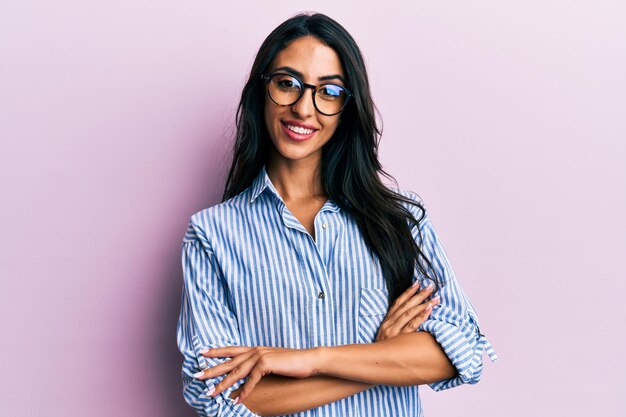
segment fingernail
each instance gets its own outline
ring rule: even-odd
[[[418,281],[414,281],[412,284],[413,287],[419,286],[420,282]]]
[[[205,354],[209,352],[210,349],[208,348],[204,348],[198,352],[202,353],[200,354]]]
[[[434,302],[438,302],[440,299],[440,297],[438,295],[432,298],[433,303]]]
[[[215,391],[215,386],[212,386],[212,387],[208,389],[207,395],[210,395],[214,393]]]
[[[204,372],[202,371],[200,371],[198,372],[193,375],[195,377],[193,378],[198,378],[203,376]]]
[[[235,398],[234,403],[235,404],[237,404],[239,399],[239,396]]]
[[[431,289],[433,287],[432,283],[430,283],[424,288],[427,289]]]

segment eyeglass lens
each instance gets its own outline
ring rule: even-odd
[[[302,93],[302,83],[296,78],[290,75],[284,74],[275,74],[271,76],[269,84],[269,90],[270,98],[279,105],[293,105],[298,100]],[[315,107],[322,113],[326,115],[332,115],[340,112],[346,102],[347,94],[345,89],[339,85],[329,84],[318,86],[313,97]]]

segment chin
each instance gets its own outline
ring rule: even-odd
[[[295,143],[286,138],[281,137],[277,140],[272,139],[273,148],[273,152],[280,158],[293,160],[297,160],[302,159],[316,152],[316,149],[312,149],[310,144],[299,143]]]
[[[309,156],[313,154],[312,152],[308,152],[304,150],[299,151],[284,149],[277,149],[277,153],[279,157],[279,158],[287,160],[293,160],[292,161],[304,159]]]

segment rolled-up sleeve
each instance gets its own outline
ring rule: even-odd
[[[200,350],[206,348],[239,345],[240,337],[236,316],[229,307],[226,287],[208,240],[202,231],[194,222],[192,215],[182,243],[182,266],[184,279],[180,313],[177,326],[177,345],[183,356],[182,372],[183,392],[184,399],[200,416],[207,417],[237,416],[260,417],[242,404],[234,404],[234,400],[229,398],[230,394],[245,382],[242,378],[215,398],[207,395],[208,389],[219,383],[225,375],[201,381],[192,376],[200,370],[215,366],[227,360],[226,358],[206,358],[200,354]]]
[[[440,298],[440,303],[434,307],[428,319],[421,324],[416,331],[426,331],[432,334],[435,338],[458,371],[458,375],[452,378],[428,384],[435,391],[440,391],[464,384],[475,384],[480,380],[483,367],[483,352],[487,353],[492,362],[497,362],[498,358],[492,346],[480,329],[477,315],[473,306],[464,293],[457,280],[445,250],[427,213],[424,213],[424,218],[420,223],[421,239],[421,248],[432,264],[442,285],[437,293]],[[421,277],[424,287],[428,282]]]

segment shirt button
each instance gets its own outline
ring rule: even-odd
[[[325,230],[326,229],[328,225],[327,223],[323,223],[322,226]]]
[[[318,297],[319,299],[323,299],[325,296],[324,292],[319,292]]]

